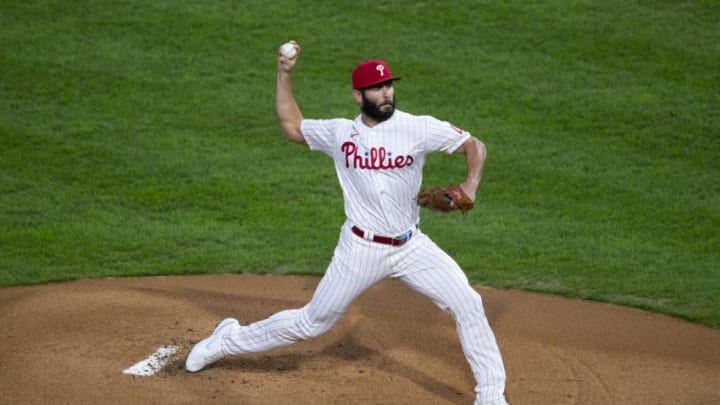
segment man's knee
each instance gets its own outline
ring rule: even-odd
[[[463,296],[463,300],[459,301],[451,308],[449,310],[455,319],[461,321],[472,320],[485,317],[485,313],[482,298],[479,293],[475,292],[474,290],[470,290]]]
[[[301,321],[300,329],[303,335],[302,338],[307,339],[318,337],[326,333],[342,318],[343,314],[329,311],[325,314],[312,316],[308,314],[306,309],[304,309]]]

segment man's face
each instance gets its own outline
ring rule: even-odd
[[[378,122],[384,121],[390,118],[393,114],[395,110],[395,100],[393,82],[389,81],[361,90],[360,92],[362,96],[361,111],[366,115]]]

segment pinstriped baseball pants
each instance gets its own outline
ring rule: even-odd
[[[467,278],[455,261],[418,229],[409,242],[399,247],[380,244],[358,237],[350,231],[351,224],[346,223],[343,227],[333,258],[309,303],[302,308],[281,311],[263,320],[233,330],[223,338],[223,350],[228,356],[262,352],[322,335],[340,320],[352,302],[374,284],[386,278],[398,278],[414,290],[428,297],[439,307],[450,314],[455,321],[462,348],[476,380],[476,404],[506,404],[503,393],[505,385],[505,372],[501,355],[493,333],[484,312],[481,296],[470,286]]]

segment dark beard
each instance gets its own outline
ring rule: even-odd
[[[390,118],[394,114],[395,108],[395,96],[389,104],[393,107],[387,111],[382,111],[379,106],[373,103],[366,98],[364,91],[361,91],[362,99],[361,111],[366,115],[372,119],[378,122],[382,122]]]

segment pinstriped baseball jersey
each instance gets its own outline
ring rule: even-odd
[[[311,150],[319,150],[333,157],[337,174],[344,196],[346,215],[349,221],[375,233],[385,235],[397,235],[410,229],[418,223],[419,209],[415,200],[422,182],[422,169],[428,153],[439,151],[451,153],[469,138],[470,134],[453,126],[449,123],[429,116],[417,116],[396,110],[392,117],[371,128],[366,126],[359,115],[355,120],[341,119],[326,120],[304,119],[301,125],[301,131]]]

